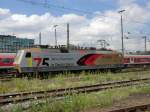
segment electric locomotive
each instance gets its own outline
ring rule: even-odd
[[[30,49],[19,50],[15,59],[14,63],[15,67],[19,73],[23,73],[48,72],[59,71],[63,71],[86,70],[99,69],[104,70],[108,69],[111,70],[119,70],[124,67],[123,63],[123,59],[122,54],[115,51],[110,50],[106,50],[86,49],[69,49],[69,50],[66,48],[28,48]]]

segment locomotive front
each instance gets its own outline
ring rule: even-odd
[[[26,73],[40,72],[60,71],[67,70],[66,67],[75,66],[77,66],[76,61],[78,55],[79,54],[75,55],[71,53],[61,53],[59,49],[47,49],[33,48],[29,48],[31,49],[20,50],[17,54],[14,64],[16,69],[17,69],[19,73]]]

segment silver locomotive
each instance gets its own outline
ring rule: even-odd
[[[123,58],[121,54],[115,51],[110,50],[106,50],[86,49],[76,49],[68,50],[64,48],[28,48],[30,49],[19,50],[15,59],[14,63],[15,67],[19,73],[25,73],[44,72],[59,71],[63,71],[82,70],[101,69],[106,69],[117,70],[122,68],[123,66]]]

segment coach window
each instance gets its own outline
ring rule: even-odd
[[[10,63],[10,59],[8,58],[4,58],[6,59],[2,59],[2,62],[5,64]]]
[[[134,61],[137,62],[138,60],[138,58],[135,58]]]
[[[10,63],[11,61],[13,64],[14,60],[15,59],[10,59]]]
[[[134,58],[131,58],[131,61],[134,61]]]
[[[25,57],[28,58],[32,57],[31,56],[31,52],[27,52]]]

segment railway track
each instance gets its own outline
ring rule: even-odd
[[[132,72],[136,72],[149,71],[150,69],[150,68],[125,68],[127,69],[123,69],[120,73],[125,73]]]
[[[0,78],[0,82],[12,81],[11,80],[13,79],[11,78]]]
[[[115,109],[108,111],[106,112],[149,112],[150,110],[149,107],[150,109],[150,103],[146,103],[141,105],[127,106],[129,107]],[[148,109],[149,111],[147,111]]]
[[[0,74],[0,82],[11,81],[14,77],[15,79],[15,75],[13,74]]]
[[[42,91],[34,92],[36,91],[30,92],[25,92],[9,94],[1,94],[0,97],[0,105],[6,105],[10,103],[17,103],[21,102],[28,101],[36,99],[37,101],[37,99],[41,99],[50,97],[57,98],[62,97],[68,95],[83,93],[87,93],[100,91],[110,89],[124,87],[136,85],[147,83],[149,83],[150,82],[150,78],[142,78],[144,79],[129,80],[124,81],[112,82],[108,83],[100,84],[85,86],[69,88],[59,89],[52,90],[46,91]]]

